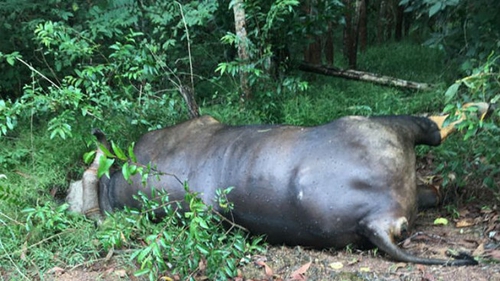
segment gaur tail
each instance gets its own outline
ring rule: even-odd
[[[458,256],[452,257],[455,259],[446,259],[424,258],[412,255],[403,250],[396,245],[393,240],[395,235],[394,236],[393,230],[389,231],[379,223],[373,222],[368,225],[365,234],[374,245],[387,254],[394,260],[404,262],[420,264],[431,265],[460,266],[477,265],[478,263],[472,256],[462,253]]]
[[[391,258],[397,261],[420,264],[431,265],[458,266],[477,265],[478,263],[472,256],[465,254],[461,254],[453,259],[448,260],[444,259],[425,258],[414,256],[408,253],[401,249],[393,243],[392,239],[388,235],[382,236],[374,237],[370,240],[381,250],[388,254]]]
[[[487,117],[493,112],[494,108],[489,104],[485,102],[478,102],[476,103],[468,103],[464,105],[460,111],[455,114],[459,116],[457,120],[449,123],[450,124],[445,124],[446,119],[448,118],[450,114],[439,116],[433,116],[427,117],[431,120],[437,125],[440,131],[441,142],[445,140],[450,134],[456,131],[456,125],[462,122],[462,121],[466,120],[467,116],[465,113],[465,109],[471,107],[477,107],[477,112],[476,112],[478,119],[482,120]]]

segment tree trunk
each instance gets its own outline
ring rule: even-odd
[[[385,41],[387,41],[391,40],[394,29],[396,15],[399,2],[399,0],[387,0],[386,13],[386,29],[385,34],[386,36]]]
[[[412,12],[403,12],[403,34],[404,36],[408,36],[409,35],[409,31],[411,26],[412,16]],[[404,10],[406,9],[406,6],[405,5]]]
[[[332,66],[334,65],[334,51],[333,32],[333,22],[329,22],[328,24],[328,28],[326,38],[325,46],[324,51],[327,65]]]
[[[306,47],[304,51],[304,61],[315,64],[322,64],[322,46],[320,37],[313,34],[314,35],[307,35],[307,39],[309,43]],[[306,1],[302,8],[308,18],[310,16],[315,16],[316,11],[313,6],[313,1]]]
[[[315,36],[308,36],[309,40],[310,40],[314,41],[312,42],[307,46],[304,54],[304,58],[307,62],[315,64],[321,64],[322,54],[321,45],[321,41],[319,37]]]
[[[366,50],[367,46],[367,0],[364,0],[360,1],[360,5],[359,26],[359,39],[360,51],[364,52]]]
[[[344,70],[336,68],[323,66],[319,65],[313,65],[304,63],[299,66],[299,70],[330,76],[340,77],[348,79],[364,81],[389,86],[401,87],[404,88],[422,90],[430,90],[432,87],[432,85],[410,81],[400,79],[392,77],[354,70]]]
[[[355,0],[353,3],[353,0],[346,0],[344,1],[346,9],[345,16],[346,23],[344,35],[344,49],[348,60],[349,68],[355,69],[357,65],[357,51],[358,35],[359,19],[361,4],[362,0]]]
[[[350,59],[350,49],[352,46],[352,40],[351,36],[352,32],[352,15],[351,4],[351,0],[344,0],[345,9],[345,13],[344,15],[345,19],[344,38],[344,57],[348,59],[348,62]]]
[[[381,44],[386,41],[385,40],[386,20],[387,6],[387,0],[380,0],[379,11],[379,15],[377,29],[377,41],[380,45]]]
[[[242,66],[248,63],[249,59],[248,50],[247,51],[248,41],[246,29],[246,25],[245,12],[243,0],[233,0],[233,10],[235,22],[235,29],[237,38],[238,46],[237,46],[240,65]],[[240,85],[242,93],[241,97],[242,101],[251,99],[251,92],[248,79],[248,73],[240,68],[239,74],[240,76]]]
[[[404,13],[405,7],[403,6],[398,6],[397,9],[396,22],[395,33],[395,37],[396,41],[401,41],[401,40],[403,36],[403,31]]]
[[[183,97],[187,105],[188,109],[188,113],[190,117],[191,118],[195,118],[200,117],[199,108],[196,102],[194,93],[190,87],[187,87],[180,85],[178,89],[181,94]]]

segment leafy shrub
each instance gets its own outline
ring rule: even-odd
[[[438,171],[448,174],[452,172],[460,176],[457,178],[467,178],[471,176],[473,178],[482,179],[483,186],[489,187],[496,192],[500,192],[500,187],[495,179],[499,175],[500,171],[496,164],[500,159],[500,155],[497,149],[500,144],[500,139],[499,135],[500,129],[497,124],[500,112],[495,109],[491,116],[483,120],[469,119],[459,124],[458,129],[465,132],[460,142],[471,139],[473,136],[475,141],[468,141],[463,144],[457,144],[452,142],[454,153],[443,151],[443,153],[448,159],[447,163],[438,166]],[[470,101],[476,101],[481,100],[491,103],[494,107],[500,98],[499,90],[500,82],[500,56],[496,55],[492,53],[484,63],[478,63],[468,76],[458,80],[452,85],[448,89],[445,94],[446,101],[448,105],[445,110],[447,112],[454,112],[462,107],[462,103],[452,103],[453,100]],[[472,108],[467,112],[468,116],[473,114],[474,109]],[[464,182],[459,182],[459,185],[464,185]]]
[[[154,196],[160,200],[151,200],[144,193],[136,197],[142,204],[142,210],[127,209],[123,212],[112,214],[104,221],[97,234],[100,241],[105,248],[135,247],[130,259],[136,261],[140,268],[134,275],[148,275],[150,280],[157,280],[160,276],[173,275],[178,275],[184,280],[195,280],[196,276],[205,275],[211,280],[224,280],[228,278],[237,276],[237,266],[244,262],[248,262],[247,255],[255,251],[262,251],[261,238],[257,237],[247,242],[247,234],[239,229],[228,230],[223,224],[226,220],[211,207],[202,202],[196,193],[189,192],[189,187],[185,184],[186,194],[184,202],[170,202],[167,193],[161,192]],[[218,191],[218,202],[230,210],[230,205],[225,198],[230,189]],[[151,219],[158,216],[155,212],[163,212],[167,215],[159,222],[153,224]]]

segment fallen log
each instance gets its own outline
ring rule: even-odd
[[[392,77],[388,76],[380,75],[373,73],[366,72],[355,70],[347,69],[349,70],[343,70],[338,68],[321,65],[316,65],[312,64],[302,63],[299,67],[300,70],[329,76],[340,77],[348,79],[370,82],[383,85],[399,87],[411,89],[424,90],[424,91],[432,89],[433,86],[431,84],[415,82]]]

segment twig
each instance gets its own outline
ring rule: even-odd
[[[0,216],[1,215],[11,221],[18,225],[23,226],[24,226],[24,224],[20,222],[19,222],[3,213],[4,212],[0,212]]]
[[[419,231],[415,233],[406,239],[404,240],[407,240],[409,239],[410,241],[415,238],[419,236],[425,236],[431,239],[438,240],[439,242],[443,242],[447,244],[456,245],[456,243],[448,241],[448,240],[438,235],[434,234],[427,233]],[[400,245],[405,242],[404,241],[403,239],[403,241],[399,243]]]
[[[55,87],[59,90],[60,90],[60,87],[44,75],[33,67],[26,62],[20,58],[16,57],[16,59],[25,65],[32,71],[38,74],[39,75]]]
[[[249,232],[250,231],[246,228],[238,224],[233,221],[230,220],[223,215],[219,212],[215,210],[214,211],[213,207],[211,211],[218,215],[220,217],[225,221],[231,224],[231,230],[234,227],[238,228],[247,232]]]
[[[14,251],[10,253],[11,255],[19,253],[31,248],[35,247],[48,241],[62,235],[67,233],[68,232],[72,232],[76,230],[74,229],[67,229],[66,231],[59,233],[53,235],[42,240],[27,247],[19,250]],[[8,253],[1,256],[0,255],[0,259],[5,258],[3,257],[9,256],[9,253]]]
[[[178,2],[175,3],[179,5],[181,15],[185,29],[187,42],[188,54],[190,68],[190,72],[191,88],[194,93],[194,80],[192,59],[191,50],[190,37],[188,28],[186,23],[184,14],[183,13],[182,5]]]
[[[25,279],[27,280],[31,280],[31,279],[27,277],[27,276],[23,274],[21,270],[18,266],[16,262],[15,263],[10,255],[14,253],[9,254],[3,244],[1,238],[0,240],[0,246],[3,250],[5,253],[4,255],[0,257],[0,259],[4,257],[7,257],[8,259],[16,269],[21,276]]]

